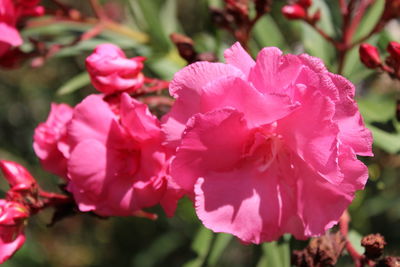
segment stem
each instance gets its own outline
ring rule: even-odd
[[[99,2],[97,1],[99,0],[89,0],[91,6],[97,18],[101,20],[108,20],[107,16],[103,8]]]
[[[339,4],[342,16],[346,15],[348,11],[347,9],[346,0],[339,0]]]
[[[347,55],[348,49],[344,49],[339,51],[338,62],[338,69],[337,73],[341,75],[343,72],[345,63],[346,55]]]
[[[339,221],[339,225],[341,234],[345,237],[346,241],[346,249],[350,255],[352,257],[356,267],[360,267],[364,266],[364,256],[358,253],[355,249],[351,243],[348,238],[348,233],[350,218],[350,216],[347,210],[346,210],[341,217]]]

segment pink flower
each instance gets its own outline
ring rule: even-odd
[[[25,236],[23,232],[24,226],[24,222],[29,216],[29,211],[22,205],[16,202],[0,199],[0,264],[7,260],[22,246],[25,241]]]
[[[91,78],[92,83],[97,90],[106,94],[112,94],[116,92],[132,92],[142,87],[144,80],[144,76],[142,72],[143,66],[142,62],[146,59],[142,57],[136,57],[128,59],[120,48],[112,44],[103,44],[96,47],[93,54],[90,55],[86,60],[86,66]]]
[[[132,98],[127,93],[120,95],[105,98],[101,95],[90,95],[75,107],[72,120],[68,128],[70,155],[68,162],[68,173],[70,180],[67,188],[73,195],[81,211],[93,211],[102,216],[118,216],[143,215],[141,209],[158,204],[164,196],[167,188],[166,173],[166,154],[161,146],[162,138],[158,120],[149,111],[146,105]],[[171,208],[166,202],[166,207]]]
[[[69,106],[65,104],[60,104],[52,103],[51,110],[46,122],[40,123],[35,130],[33,147],[36,154],[40,160],[43,168],[62,177],[67,178],[67,159],[69,156],[69,146],[67,142],[67,138],[66,127],[72,117],[73,109]]]
[[[40,1],[38,0],[22,0],[18,1],[8,0],[0,0],[0,57],[4,55],[9,51],[12,46],[18,46],[22,44],[22,39],[16,27],[17,22],[21,17],[28,16],[39,16],[44,14],[44,8],[38,5]]]
[[[354,86],[343,77],[328,72],[319,59],[306,55],[283,55],[278,48],[265,48],[259,53],[256,62],[237,43],[224,52],[227,64],[203,62],[192,64],[177,73],[170,85],[170,92],[176,99],[174,106],[164,119],[164,129],[169,147],[177,150],[171,166],[171,176],[194,200],[197,214],[205,226],[216,232],[232,233],[246,243],[259,243],[278,239],[283,233],[290,233],[299,239],[322,234],[336,223],[353,198],[355,191],[364,188],[368,175],[367,168],[355,155],[371,156],[372,135],[365,127],[354,100]]]
[[[22,40],[20,34],[16,28],[17,16],[17,11],[12,1],[13,0],[0,0],[0,57],[6,53],[12,46],[18,46],[22,44]]]

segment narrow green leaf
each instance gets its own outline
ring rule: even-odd
[[[309,25],[303,22],[302,27],[302,38],[303,42],[306,52],[314,56],[321,58],[324,62],[328,69],[332,69],[332,61],[335,57],[335,51],[333,46],[327,41]],[[316,10],[321,10],[322,15],[318,25],[324,32],[331,36],[333,36],[335,32],[330,11],[328,7],[325,2],[321,0],[316,0],[311,9],[311,13],[316,12]]]
[[[290,267],[290,253],[289,242],[290,236],[284,236],[281,241],[270,242],[262,244],[262,249],[263,253],[261,258],[256,267],[273,267],[277,266],[284,267]]]
[[[209,252],[210,247],[213,242],[213,232],[202,226],[200,226],[200,228],[192,244],[192,250],[197,253],[197,258],[186,263],[185,263],[183,267],[198,267],[202,266]]]
[[[253,29],[253,36],[254,38],[260,46],[260,47],[273,46],[279,47],[280,49],[285,50],[287,47],[284,37],[279,28],[272,17],[270,15],[266,16],[263,16],[256,24]]]
[[[353,37],[353,40],[358,40],[362,37],[368,34],[373,28],[376,24],[377,22],[380,18],[384,8],[385,2],[385,0],[376,0],[368,9],[366,13],[364,15]]]
[[[374,141],[374,145],[384,150],[389,153],[394,154],[400,151],[400,134],[396,133],[395,134],[386,132],[372,125],[367,125],[368,127],[371,131],[373,135]]]
[[[90,78],[87,72],[83,72],[77,75],[72,78],[66,83],[57,90],[57,94],[59,95],[63,95],[71,93],[89,84],[90,84]]]
[[[233,236],[229,234],[225,234],[221,233],[219,235],[218,233],[212,250],[210,253],[208,261],[208,266],[218,266],[217,264],[219,259],[223,252],[230,242],[232,240]]]

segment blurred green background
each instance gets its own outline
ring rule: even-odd
[[[235,41],[228,33],[212,25],[208,6],[222,6],[219,0],[110,0],[103,2],[109,16],[137,33],[129,35],[111,30],[106,30],[94,38],[62,50],[39,68],[32,68],[27,64],[15,70],[0,70],[0,158],[15,160],[28,168],[44,188],[57,191],[58,178],[41,170],[32,148],[32,137],[34,128],[47,117],[51,102],[64,102],[74,105],[87,95],[94,92],[85,73],[84,60],[97,44],[107,42],[115,43],[125,49],[129,56],[139,55],[147,57],[145,72],[147,76],[170,80],[175,72],[187,64],[179,56],[168,36],[173,32],[183,33],[194,39],[197,52],[215,52],[222,61],[222,52]],[[234,238],[224,234],[214,235],[202,227],[194,212],[191,202],[184,198],[180,203],[175,218],[167,219],[159,207],[152,210],[159,214],[159,219],[155,221],[139,218],[117,218],[101,219],[86,215],[75,216],[63,220],[52,227],[47,227],[52,215],[50,210],[39,214],[30,220],[26,231],[27,241],[21,250],[9,261],[3,265],[8,267],[45,266],[70,267],[77,266],[201,266],[207,257],[209,266],[289,266],[288,253],[289,249],[304,247],[306,243],[293,240],[287,235],[281,241],[262,245],[243,245]],[[388,243],[386,254],[400,255],[400,174],[400,123],[395,119],[396,101],[400,84],[392,80],[385,74],[380,74],[367,69],[359,62],[357,46],[348,54],[343,74],[357,85],[357,101],[365,121],[374,134],[375,143],[374,148],[375,157],[362,159],[369,167],[370,179],[364,191],[360,191],[350,209],[352,219],[350,236],[354,244],[359,244],[362,235],[379,232],[384,235]],[[285,20],[279,11],[286,1],[274,1],[271,13],[263,17],[254,28],[250,48],[254,56],[263,46],[276,46],[288,53],[306,52],[322,58],[331,71],[336,71],[337,63],[334,49],[307,25],[299,22]],[[68,43],[92,26],[84,23],[66,23],[61,21],[38,27],[26,28],[23,32],[24,39],[33,38],[50,43]],[[337,1],[315,0],[313,8],[320,8],[322,12],[321,27],[333,36],[337,35],[340,28]],[[389,40],[400,41],[400,27],[398,21],[392,21],[383,32],[370,38],[368,42],[378,46],[383,52]],[[372,28],[383,9],[384,0],[377,0],[363,19],[356,35],[361,36]],[[88,1],[69,1],[61,1],[75,8],[87,16],[93,16]],[[344,256],[337,266],[352,266],[348,256]],[[57,7],[50,1],[41,1],[51,11]],[[0,183],[2,195],[8,188],[3,179]],[[27,42],[23,47],[27,52],[32,48]],[[214,244],[214,250],[208,251],[210,244]]]

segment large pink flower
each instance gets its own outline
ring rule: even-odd
[[[94,51],[86,60],[86,66],[91,78],[92,83],[97,90],[106,94],[112,94],[116,92],[132,92],[142,87],[144,80],[144,76],[142,72],[144,58],[142,57],[126,58],[125,53],[118,47],[112,44],[103,44],[96,47]]]
[[[127,93],[109,98],[102,95],[90,95],[75,107],[72,120],[68,128],[70,151],[68,163],[68,171],[69,179],[68,190],[73,193],[81,211],[93,211],[100,215],[107,216],[126,216],[140,214],[142,209],[158,204],[164,196],[167,188],[166,171],[166,154],[161,146],[162,136],[158,120],[149,111],[146,105],[132,98]]]
[[[44,169],[62,177],[67,178],[67,159],[69,156],[69,146],[67,140],[66,126],[72,118],[73,110],[71,107],[65,104],[60,104],[52,103],[50,113],[45,123],[40,123],[35,130],[33,148],[41,163]]]
[[[169,146],[177,151],[171,166],[172,177],[194,200],[197,214],[205,226],[216,232],[224,232],[233,234],[245,242],[257,243],[275,240],[285,233],[290,233],[300,239],[322,234],[336,223],[353,198],[355,191],[363,188],[368,177],[366,166],[357,159],[356,155],[371,156],[371,134],[365,127],[354,100],[355,87],[343,77],[328,72],[319,59],[306,55],[283,55],[278,48],[265,48],[259,53],[256,62],[237,43],[224,52],[227,64],[203,62],[192,64],[176,74],[170,86],[170,92],[176,99],[175,105],[165,117],[163,126]]]
[[[23,231],[25,226],[23,221],[29,217],[29,211],[22,205],[16,202],[0,199],[0,264],[4,262],[12,256],[17,250],[21,248],[25,241],[25,236]]]

